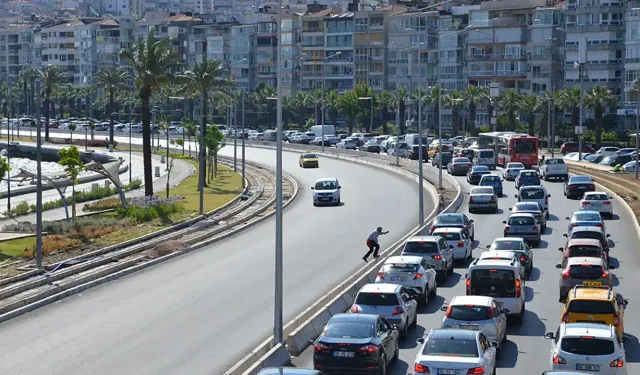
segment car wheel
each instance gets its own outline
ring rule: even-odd
[[[399,344],[396,343],[396,347],[395,349],[394,356],[391,361],[391,362],[389,363],[394,364],[398,361],[399,357]],[[417,318],[416,319],[417,321]]]
[[[419,307],[423,307],[427,305],[428,304],[429,296],[429,291],[428,293],[429,287],[426,283],[425,290],[422,295],[418,302]]]
[[[411,324],[411,327],[416,327],[417,325],[417,310],[415,315],[414,318],[414,319]]]
[[[379,364],[378,374],[381,375],[386,375],[386,356],[384,352],[381,352],[380,356],[381,356]]]
[[[436,297],[437,295],[437,284],[434,284],[434,285],[430,292],[429,293],[429,298],[432,299]]]
[[[524,321],[525,310],[525,306],[523,303],[523,307],[521,312],[516,318],[516,324],[521,325],[522,325]]]
[[[400,332],[400,337],[401,339],[405,339],[408,335],[408,330],[409,322],[407,321],[404,326],[404,327]]]

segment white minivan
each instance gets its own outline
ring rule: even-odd
[[[490,169],[496,169],[496,164],[494,156],[494,150],[490,149],[480,149],[478,150],[474,150],[474,164],[487,166]]]
[[[550,195],[543,186],[521,186],[518,192],[515,196],[518,200],[518,202],[536,202],[542,207],[545,212],[545,216],[548,220],[549,216],[549,201]]]

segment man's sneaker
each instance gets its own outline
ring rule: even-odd
[[[366,262],[368,262],[367,257],[362,257],[362,259]]]

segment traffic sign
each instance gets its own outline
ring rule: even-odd
[[[586,134],[587,130],[587,127],[585,126],[575,126],[575,134],[580,135]]]

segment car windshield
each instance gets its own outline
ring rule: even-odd
[[[460,233],[456,232],[437,232],[433,234],[439,236],[447,240],[453,240],[457,241],[460,240]]]
[[[607,165],[611,165],[615,161],[617,157],[616,155],[611,155],[613,156],[608,156],[603,159],[600,163],[601,164]]]
[[[534,218],[530,217],[516,216],[518,217],[510,217],[508,221],[508,225],[523,226],[531,226],[535,224],[535,222]]]
[[[484,194],[493,194],[494,192],[492,187],[475,187],[477,188],[473,188],[471,192],[471,195]]]
[[[492,243],[491,249],[496,250],[496,249],[505,250],[519,250],[523,249],[523,245],[522,242],[518,241],[506,240],[494,240],[493,245]]]
[[[592,182],[591,178],[587,176],[573,176],[575,177],[571,177],[569,182],[570,184],[577,183],[582,183],[582,184],[586,183],[587,184]]]
[[[566,337],[562,339],[561,346],[562,351],[573,354],[578,355],[590,356],[607,355],[614,354],[615,348],[613,341],[591,337],[583,336],[581,337]]]
[[[547,159],[546,163],[552,165],[556,165],[565,164],[563,159]]]
[[[436,242],[420,241],[416,241],[412,242],[406,242],[402,251],[404,253],[438,253],[438,246]]]
[[[463,217],[459,215],[442,215],[437,217],[436,216],[435,223],[438,224],[463,224]]]
[[[373,337],[373,323],[365,323],[357,322],[359,323],[345,322],[329,322],[325,328],[322,336],[330,338],[347,339],[361,339]]]
[[[485,306],[461,305],[455,306],[450,306],[449,312],[447,316],[448,318],[456,320],[469,321],[477,321],[490,319],[490,307]]]
[[[596,222],[600,222],[601,218],[599,214],[597,213],[575,213],[574,216],[575,221]]]
[[[477,344],[475,339],[466,340],[462,339],[444,338],[431,338],[433,339],[428,339],[424,346],[422,353],[423,355],[438,356],[444,356],[451,357],[449,356],[464,357],[479,357]]]
[[[526,154],[535,153],[536,151],[536,143],[534,139],[515,139],[514,142],[513,152],[516,154]]]
[[[305,154],[304,153],[303,158],[308,159],[317,158],[317,156],[313,154]]]
[[[608,200],[608,196],[605,194],[588,194],[584,196],[584,200],[591,201],[606,201]]]
[[[592,265],[584,264],[586,265],[577,264],[570,266],[570,277],[578,279],[598,279],[602,276],[603,272],[602,266],[598,265]]]
[[[384,272],[417,272],[419,269],[420,265],[418,264],[396,263],[388,263],[383,265],[382,270]]]
[[[465,157],[466,158],[454,158],[453,161],[454,164],[466,164],[470,163],[470,161],[469,159]]]
[[[516,296],[515,275],[514,271],[506,269],[477,269],[471,271],[471,284],[470,286],[472,295],[479,295],[495,297],[512,298]]]
[[[523,189],[520,194],[522,200],[523,199],[528,200],[539,199],[543,199],[545,198],[545,194],[544,190],[540,189]]]
[[[524,169],[524,165],[520,163],[508,163],[507,165],[507,169]]]
[[[591,155],[587,155],[583,157],[583,159],[589,161],[593,161],[599,157],[599,155],[595,154],[589,154]]]
[[[585,300],[574,300],[569,303],[567,310],[572,313],[591,314],[615,314],[615,309],[613,303],[609,301]]]
[[[335,190],[337,189],[337,185],[335,181],[318,181],[315,186],[315,190]]]
[[[395,293],[377,293],[375,292],[371,293],[367,293],[359,292],[356,298],[355,304],[361,305],[378,306],[394,306],[399,304],[398,298]]]
[[[493,151],[480,151],[479,154],[479,158],[493,158],[494,156]]]
[[[598,246],[578,245],[574,245],[569,247],[569,251],[570,255],[574,257],[577,256],[600,256],[600,249]]]

